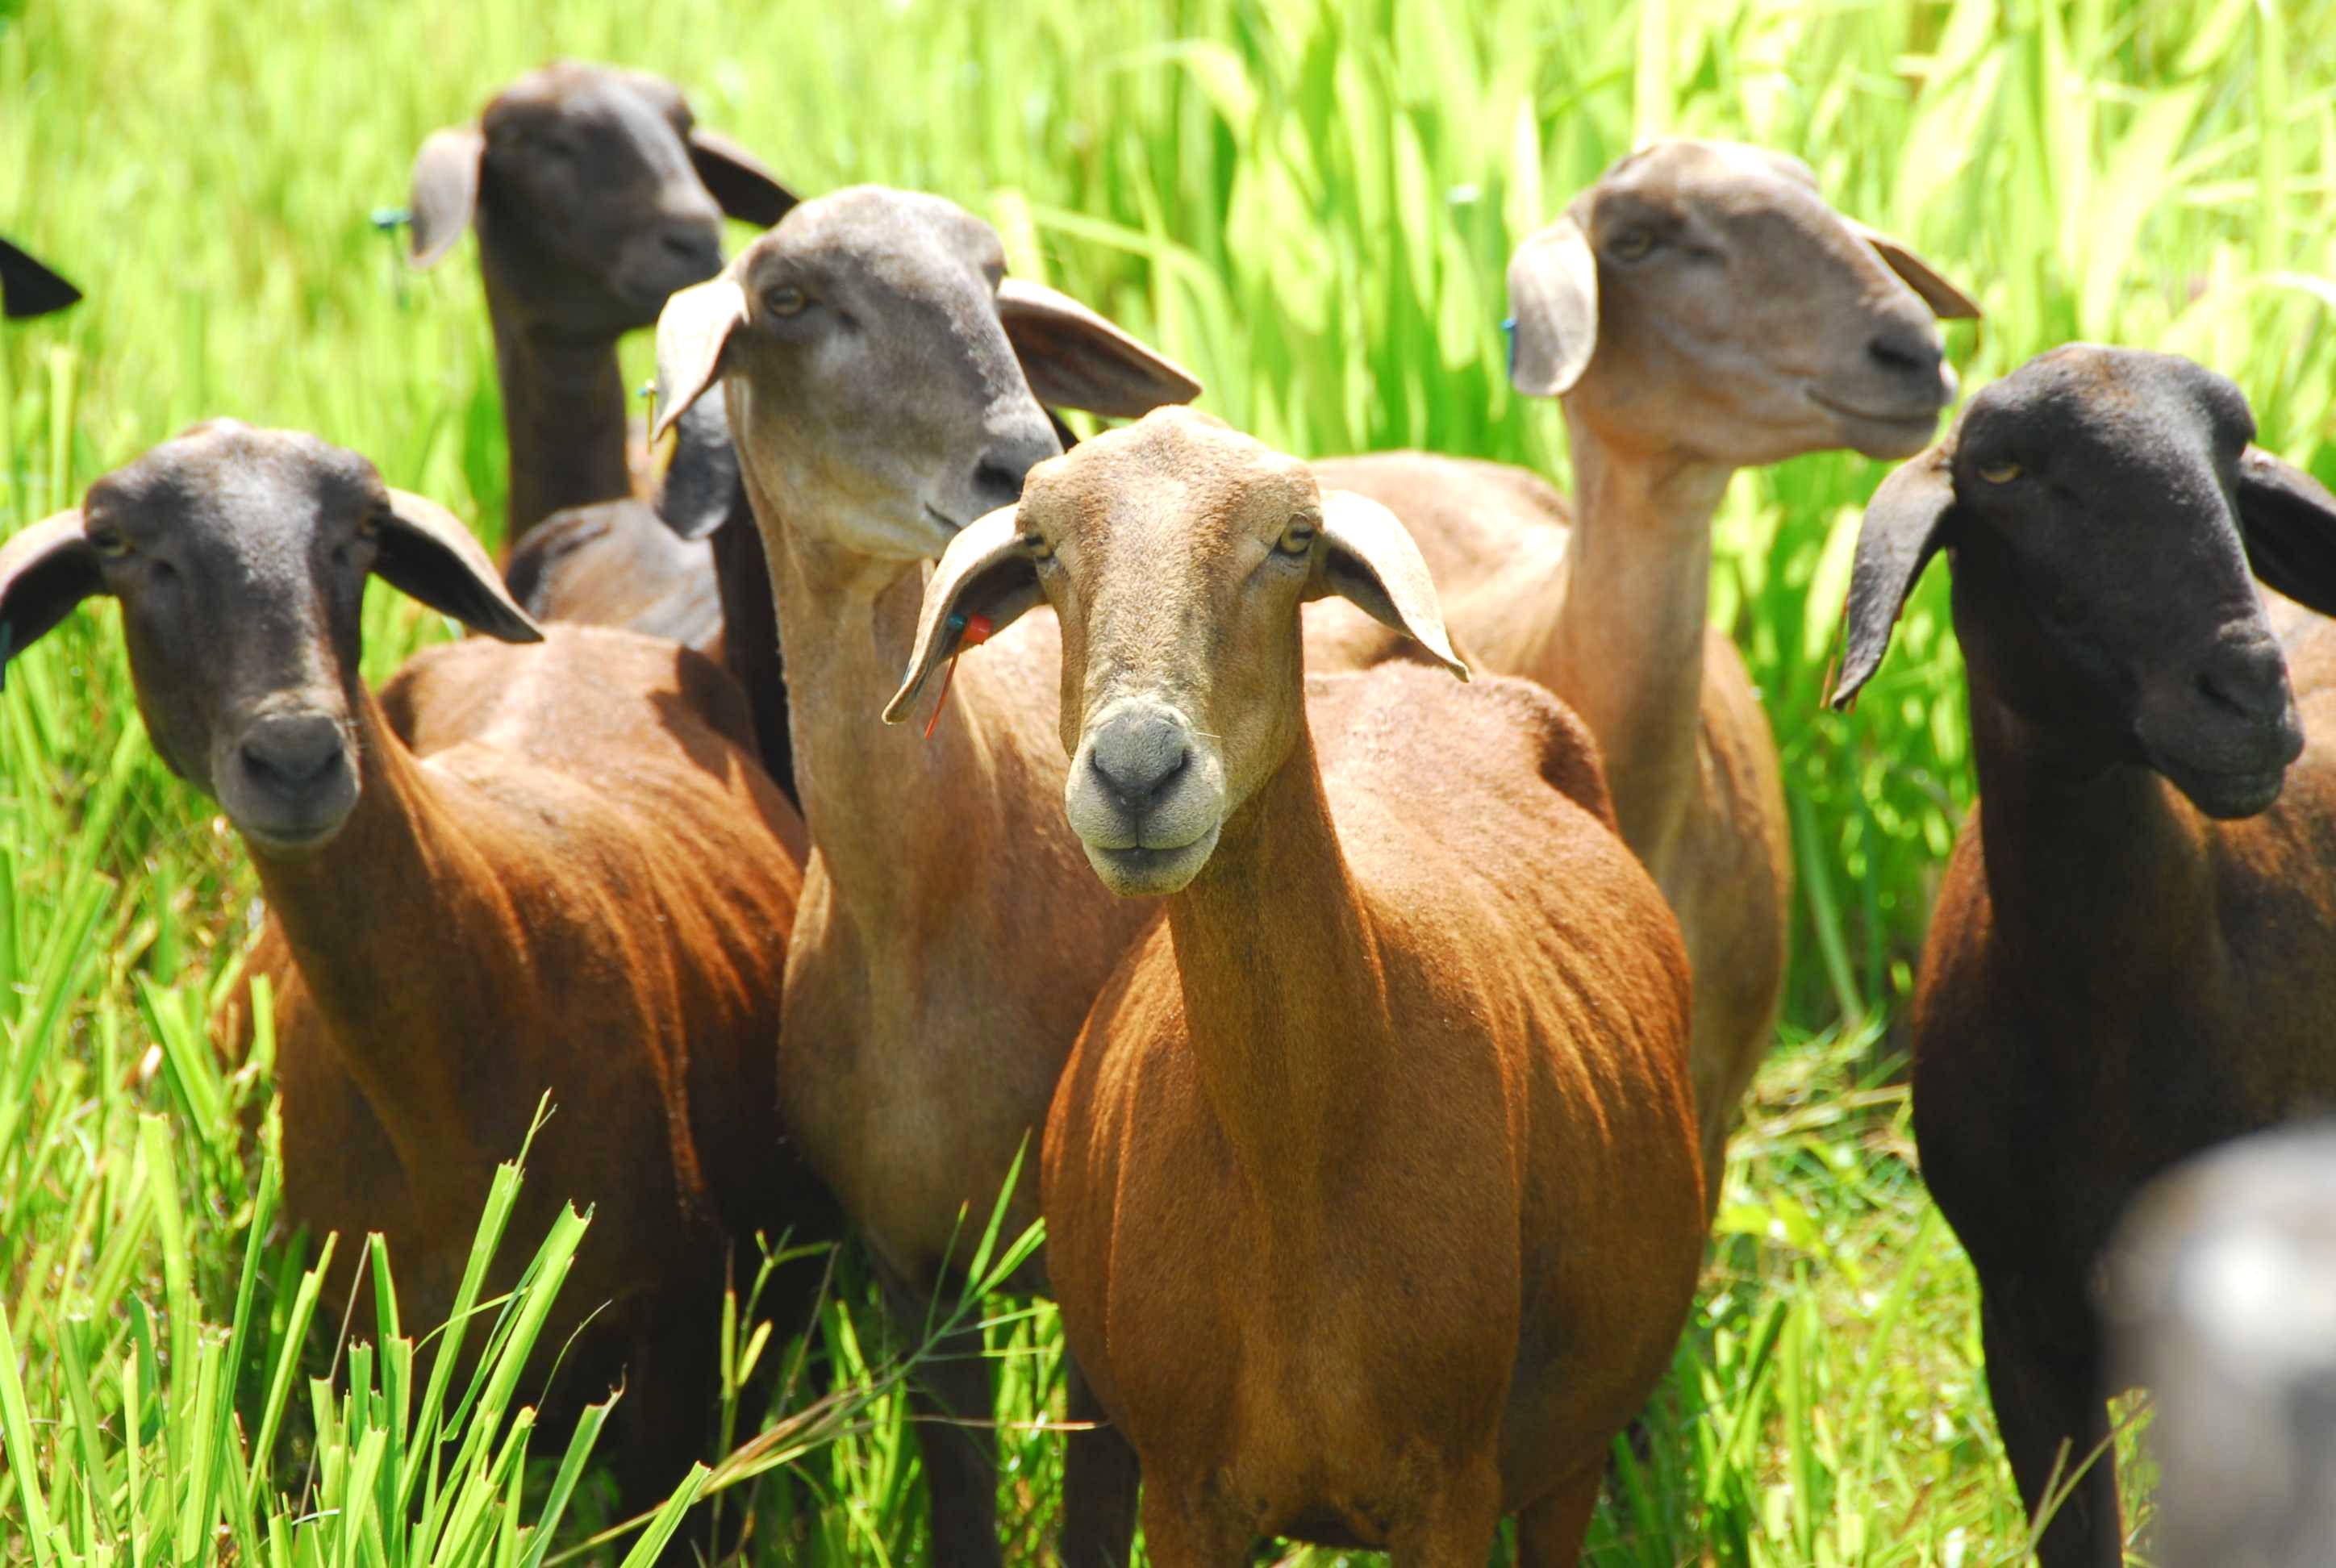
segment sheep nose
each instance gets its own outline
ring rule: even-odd
[[[256,780],[286,793],[305,791],[330,776],[344,760],[344,743],[340,726],[329,715],[315,712],[265,715],[252,722],[239,744],[241,762]]]
[[[709,277],[720,269],[721,264],[719,230],[717,226],[701,220],[688,219],[667,224],[659,234],[659,243],[667,253]]]
[[[2280,723],[2287,716],[2291,698],[2284,657],[2276,640],[2261,634],[2220,641],[2204,661],[2196,676],[2197,689],[2208,702],[2239,718],[2260,724]]]
[[[989,507],[1010,505],[1019,499],[1029,471],[1038,463],[1059,453],[1061,447],[1050,426],[1043,426],[1030,432],[994,442],[976,463],[971,480],[978,499]]]
[[[1090,755],[1090,766],[1111,795],[1130,813],[1140,817],[1188,767],[1191,755],[1185,728],[1165,714],[1154,712],[1125,716],[1112,723],[1096,735]]]
[[[1892,374],[1920,380],[1939,378],[1942,369],[1942,347],[1931,333],[1905,326],[1892,326],[1875,334],[1869,341],[1867,354],[1876,364]]]

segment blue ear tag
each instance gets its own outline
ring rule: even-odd
[[[389,244],[389,270],[394,296],[401,306],[404,303],[406,280],[398,253],[397,233],[399,229],[411,225],[414,216],[409,209],[399,207],[374,208],[369,216],[369,223]]]
[[[1506,340],[1507,349],[1507,371],[1513,378],[1516,368],[1516,320],[1514,316],[1501,321],[1500,326]]]

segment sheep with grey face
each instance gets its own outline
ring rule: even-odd
[[[1933,553],[1949,552],[1981,797],[1949,866],[1925,949],[1913,1013],[1914,1122],[1926,1181],[1979,1272],[1990,1391],[2009,1458],[2031,1513],[2055,1474],[2091,1466],[2052,1519],[2039,1553],[2049,1568],[2109,1568],[2120,1560],[2121,1529],[2103,1397],[2104,1359],[2088,1281],[2114,1225],[2141,1185],[2175,1161],[2220,1141],[2336,1102],[2336,496],[2252,443],[2254,422],[2236,385],[2175,356],[2075,344],[2040,356],[1976,397],[1952,438],[1898,470],[1874,494],[1857,548],[1835,705],[1846,704],[1877,670],[1905,597]]]

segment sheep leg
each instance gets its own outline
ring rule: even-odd
[[[1060,1553],[1065,1568],[1125,1568],[1130,1559],[1141,1476],[1134,1446],[1109,1420],[1074,1358],[1066,1358],[1066,1409],[1070,1421],[1096,1423],[1093,1429],[1067,1435]]]
[[[628,1517],[660,1507],[694,1463],[704,1458],[718,1390],[718,1345],[690,1311],[685,1323],[662,1335],[646,1336],[636,1344],[627,1369],[625,1390],[618,1407],[624,1421],[624,1438],[617,1474],[621,1512]],[[660,1559],[667,1563],[687,1564],[696,1560],[690,1543],[703,1532],[709,1512],[703,1503],[687,1514]]]
[[[960,1331],[939,1341],[910,1382],[908,1398],[928,1493],[931,1562],[971,1568],[998,1568],[1001,1562],[997,1520],[998,1468],[992,1424],[995,1417],[994,1389],[979,1331]],[[919,1344],[934,1315],[931,1295],[900,1281],[880,1264],[877,1270],[887,1306],[908,1342]]]
[[[2068,1491],[2037,1546],[2042,1568],[2118,1568],[2123,1562],[2121,1521],[2105,1399],[2100,1391],[2098,1357],[2088,1334],[2073,1351],[2065,1337],[2049,1338],[2022,1314],[2004,1311],[1982,1282],[1982,1330],[1989,1383],[1999,1429],[2030,1520],[2045,1504],[2048,1485]],[[2068,1477],[2091,1461],[2073,1489],[2068,1489]]]
[[[1517,1522],[1515,1560],[1517,1568],[1576,1568],[1600,1493],[1603,1474],[1602,1463],[1588,1466],[1562,1483],[1535,1505],[1521,1513]]]

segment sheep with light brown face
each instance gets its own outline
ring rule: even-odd
[[[978,614],[1001,626],[1044,603],[1058,617],[1065,812],[1099,881],[1139,910],[1166,908],[1098,997],[1052,1103],[1043,1160],[1051,1276],[1074,1355],[1143,1462],[1144,1535],[1155,1563],[1237,1565],[1271,1534],[1390,1550],[1398,1563],[1481,1564],[1504,1514],[1517,1514],[1520,1563],[1571,1564],[1580,1553],[1612,1438],[1666,1368],[1691,1297],[1702,1245],[1702,1185],[1686,1064],[1689,979],[1675,918],[1617,834],[1593,744],[1577,719],[1528,682],[1496,679],[1464,687],[1420,665],[1306,680],[1300,601],[1338,595],[1457,672],[1426,567],[1399,522],[1376,502],[1320,488],[1306,466],[1192,413],[1166,409],[1035,470],[1022,501],[963,530],[929,583],[896,720]]]
[[[1662,141],[1621,161],[1516,252],[1510,268],[1515,388],[1530,396],[1561,398],[1576,481],[1573,505],[1523,472],[1406,453],[1317,463],[1323,482],[1371,493],[1406,520],[1439,579],[1455,637],[1486,668],[1534,678],[1575,709],[1599,738],[1624,837],[1654,875],[1681,920],[1696,979],[1693,1069],[1711,1202],[1718,1200],[1728,1131],[1772,1034],[1786,967],[1792,875],[1787,820],[1771,727],[1736,648],[1708,622],[1711,521],[1734,470],[1829,449],[1901,458],[1927,443],[1955,387],[1932,317],[1975,317],[1977,308],[1912,252],[1828,207],[1800,161],[1746,145]],[[1350,637],[1391,651],[1393,638],[1347,616]]]
[[[34,525],[0,547],[0,657],[25,648],[90,596],[118,599],[139,706],[158,755],[217,802],[250,851],[268,913],[248,970],[273,982],[287,1214],[317,1232],[388,1236],[405,1322],[427,1329],[445,1320],[496,1164],[519,1154],[547,1090],[557,1112],[533,1140],[516,1234],[540,1234],[561,1204],[592,1205],[593,1223],[539,1341],[534,1388],[573,1334],[561,1393],[594,1399],[622,1375],[625,1498],[638,1508],[657,1503],[710,1437],[725,1248],[792,1229],[801,1240],[836,1234],[834,1208],[777,1131],[774,1085],[782,963],[801,882],[783,843],[792,810],[752,759],[744,700],[717,667],[667,642],[598,628],[537,630],[460,521],[425,499],[386,488],[369,462],[310,436],[217,422],[163,444],[92,486],[82,507]],[[375,576],[488,636],[420,654],[375,698],[359,678],[362,598]],[[506,1248],[487,1292],[509,1289],[527,1252]],[[343,1245],[340,1289],[362,1249]]]
[[[939,556],[963,523],[1016,499],[1029,466],[1059,451],[1041,401],[1119,414],[1197,392],[1190,377],[1072,299],[1005,276],[1001,243],[989,226],[939,198],[864,186],[804,202],[709,283],[675,297],[658,329],[660,421],[682,420],[708,394],[724,398],[768,561],[789,690],[797,775],[813,847],[787,977],[781,1097],[789,1127],[861,1227],[889,1302],[913,1334],[974,1248],[1007,1174],[1036,1132],[1089,1002],[1147,912],[1097,887],[1060,815],[1063,759],[1053,737],[1056,657],[1052,617],[1031,618],[965,670],[930,739],[873,724],[909,651],[926,560]],[[981,1428],[927,1418],[916,1427],[928,1475],[936,1563],[998,1562],[992,1446]],[[1127,1548],[1134,1466],[1108,1432],[1071,1438],[1066,1484],[1065,1553],[1078,1562]],[[929,1360],[913,1396],[920,1415],[991,1418],[989,1373],[975,1345]],[[1035,1183],[1025,1181],[1007,1213],[1009,1232],[1037,1219]],[[1074,1377],[1073,1412],[1090,1414]]]
[[[2031,1513],[2053,1475],[2091,1463],[2039,1544],[2047,1568],[2108,1568],[2121,1561],[2122,1534],[2104,1399],[2107,1368],[2089,1286],[2113,1225],[2146,1181],[2214,1143],[2336,1102],[2336,496],[2253,444],[2253,420],[2235,385],[2175,356],[2075,344],[2042,355],[1977,395],[1951,438],[1892,474],[1870,503],[1857,548],[1835,704],[1845,704],[1879,668],[1897,614],[1929,559],[1943,550],[1953,562],[1953,619],[1967,673],[1979,800],[1945,873],[1913,1004],[1913,1122],[1926,1182],[1979,1273],[1990,1388],[2008,1457]]]

